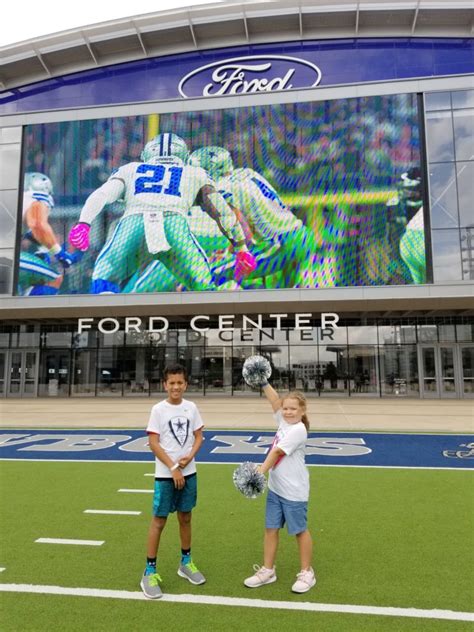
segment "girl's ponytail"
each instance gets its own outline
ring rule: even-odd
[[[310,428],[309,420],[306,414],[307,413],[304,413],[301,420],[305,426],[307,431],[309,432]]]

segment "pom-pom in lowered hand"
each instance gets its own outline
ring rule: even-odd
[[[245,361],[242,370],[242,376],[247,384],[252,387],[262,387],[268,385],[268,380],[272,372],[270,363],[267,359],[258,355],[248,357]]]
[[[254,463],[248,462],[244,462],[236,468],[236,469],[233,473],[233,482],[238,491],[248,498],[255,498],[264,492],[266,485],[266,479],[264,475],[256,470],[258,466]]]

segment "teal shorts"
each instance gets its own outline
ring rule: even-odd
[[[176,511],[181,512],[191,512],[196,505],[197,499],[197,476],[195,473],[185,477],[185,486],[181,489],[175,489],[173,478],[160,478],[155,480],[153,503],[153,515],[156,517],[166,517],[171,513]]]

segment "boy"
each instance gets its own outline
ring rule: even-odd
[[[187,373],[183,366],[177,364],[164,369],[164,387],[169,397],[153,407],[147,427],[150,447],[155,456],[155,483],[153,505],[153,517],[149,529],[147,549],[147,563],[140,585],[146,597],[156,599],[163,595],[159,584],[162,580],[156,569],[156,559],[162,532],[166,524],[169,513],[177,512],[181,544],[181,561],[177,574],[196,585],[203,584],[206,580],[194,564],[191,557],[191,512],[196,504],[197,492],[197,478],[194,458],[202,444],[203,438],[202,434],[203,422],[195,404],[182,398],[187,386]]]

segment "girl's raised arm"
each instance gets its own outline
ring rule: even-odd
[[[263,388],[263,391],[267,399],[272,407],[273,411],[276,412],[281,408],[281,400],[278,394],[275,390],[271,385],[267,383]]]

